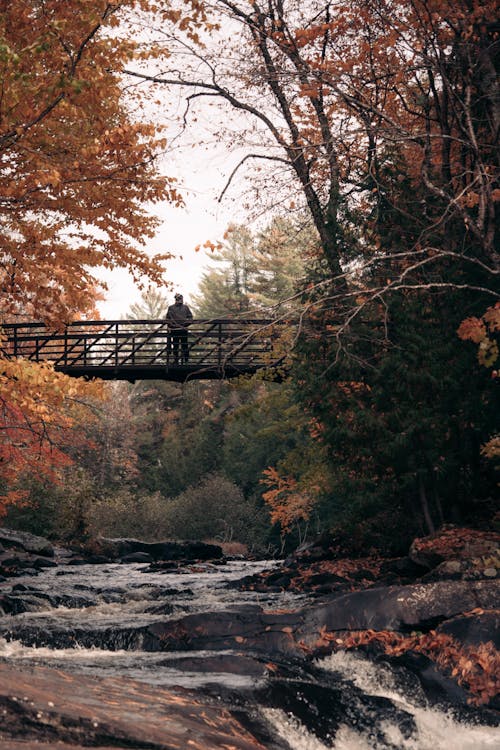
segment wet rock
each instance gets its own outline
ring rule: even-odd
[[[338,728],[343,725],[364,733],[374,746],[381,742],[387,747],[384,725],[390,722],[397,724],[401,734],[405,739],[409,739],[417,729],[412,715],[398,708],[387,698],[365,694],[353,685],[330,686],[299,680],[277,680],[258,693],[258,700],[265,705],[280,709],[288,714],[293,714],[305,727],[322,741],[330,745],[333,741]]]
[[[196,541],[190,542],[174,542],[170,541],[150,542],[126,538],[118,539],[100,538],[99,543],[103,553],[115,560],[134,553],[141,552],[149,554],[154,561],[163,560],[181,561],[192,560],[216,560],[224,557],[221,546]]]
[[[167,690],[128,680],[108,679],[97,681],[79,674],[74,675],[41,667],[36,667],[26,670],[0,663],[0,712],[2,716],[0,747],[11,750],[19,745],[25,748],[65,747],[138,748],[153,750],[169,750],[188,747],[218,750],[223,747],[230,747],[236,750],[264,750],[275,747],[274,743],[262,744],[256,736],[243,726],[225,705],[217,705],[187,690]]]
[[[0,528],[0,542],[7,548],[17,548],[38,555],[49,557],[54,557],[54,547],[47,539],[25,532],[11,530],[6,528]]]
[[[120,558],[120,562],[125,564],[130,563],[149,563],[153,562],[153,557],[147,552],[138,551],[126,555]]]
[[[192,614],[178,620],[154,623],[148,626],[144,634],[143,649],[150,651],[175,650],[222,650],[235,648],[262,652],[269,654],[300,653],[300,648],[293,636],[302,620],[298,612],[281,614],[277,613],[263,612],[260,607],[250,605],[241,611],[233,611],[211,612],[209,618],[204,614]]]
[[[323,604],[312,607],[305,612],[304,621],[304,637],[309,640],[312,634],[318,634],[323,628],[328,631],[369,629],[380,630],[404,630],[409,628],[430,629],[443,620],[479,607],[487,609],[500,607],[500,587],[493,581],[443,581],[432,583],[374,588],[343,595]]]
[[[377,658],[378,662],[389,664],[399,672],[405,669],[415,676],[427,699],[434,704],[445,704],[465,706],[470,696],[468,692],[461,687],[454,681],[439,671],[431,660],[422,654],[407,650],[403,655],[393,657],[384,655]]]
[[[225,654],[214,654],[202,656],[190,655],[180,658],[170,658],[161,664],[167,667],[175,668],[185,671],[199,672],[204,673],[230,673],[228,674],[256,677],[264,677],[269,671],[268,666],[264,660],[251,656],[238,653],[227,653]]]
[[[95,604],[93,599],[86,598],[72,595],[58,594],[49,594],[19,585],[12,588],[12,592],[0,596],[0,611],[4,614],[16,615],[25,612],[40,612],[47,611],[56,607],[62,607],[74,609],[86,608]]]
[[[0,555],[0,571],[6,578],[17,576],[31,574],[36,576],[41,568],[56,565],[49,558],[35,557],[29,553],[21,551],[15,553],[11,550],[9,550]]]
[[[152,614],[171,614],[174,609],[173,605],[167,602],[163,602],[163,603],[151,606],[146,608],[145,612]]]
[[[437,628],[438,632],[447,634],[466,645],[477,645],[480,643],[492,642],[495,647],[500,650],[500,610],[494,610],[481,613],[460,616],[450,619],[443,623]]]
[[[43,568],[56,567],[59,565],[53,560],[48,558],[40,557],[34,557],[31,562],[34,568],[39,570]]]

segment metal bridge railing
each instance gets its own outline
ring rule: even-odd
[[[268,319],[197,319],[188,327],[188,361],[181,365],[175,361],[170,331],[165,320],[137,320],[73,322],[60,331],[51,331],[40,323],[2,324],[3,337],[0,341],[0,351],[4,357],[22,357],[36,362],[47,361],[54,363],[55,369],[76,376],[134,379],[160,377],[176,380],[192,377],[224,377],[237,374],[252,373],[261,368],[276,365],[280,359],[274,351],[277,324]]]

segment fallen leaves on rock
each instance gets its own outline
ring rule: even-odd
[[[329,633],[323,629],[320,633],[319,643],[335,642],[337,648],[349,649],[374,643],[379,644],[387,655],[399,656],[408,651],[412,651],[423,654],[429,658],[446,674],[452,677],[463,687],[471,693],[470,703],[477,705],[485,704],[500,692],[500,653],[491,641],[474,645],[464,645],[450,636],[433,630],[427,633],[404,636],[395,632],[369,630],[352,632],[340,639],[337,633]]]

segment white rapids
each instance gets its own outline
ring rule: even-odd
[[[347,726],[340,726],[332,743],[327,745],[308,732],[296,718],[278,709],[263,709],[263,713],[283,739],[295,750],[407,750],[497,750],[500,746],[500,728],[473,725],[457,721],[450,713],[428,706],[422,695],[405,695],[397,688],[392,670],[381,665],[375,664],[362,656],[347,652],[339,652],[317,661],[317,665],[353,683],[367,694],[389,698],[396,706],[413,715],[417,729],[416,735],[405,739],[396,723],[387,722],[384,726],[385,739],[377,741],[365,733],[358,732]]]
[[[95,676],[117,676],[167,688],[178,686],[195,690],[209,686],[213,690],[221,686],[231,689],[251,690],[261,687],[266,680],[265,669],[259,671],[260,662],[244,655],[241,667],[234,665],[235,652],[225,651],[148,652],[131,648],[111,650],[99,647],[85,648],[76,641],[73,648],[31,647],[21,642],[19,628],[26,627],[48,632],[62,628],[88,627],[98,631],[105,628],[137,626],[194,613],[204,613],[251,606],[272,609],[301,608],[307,599],[284,592],[258,593],[254,591],[241,591],[226,584],[275,565],[274,561],[254,563],[235,561],[224,566],[200,565],[179,573],[149,572],[145,566],[112,564],[106,565],[61,566],[49,569],[34,577],[27,575],[9,581],[9,585],[53,595],[88,598],[87,606],[66,607],[51,605],[48,596],[37,610],[0,616],[0,624],[6,637],[0,639],[0,659],[11,663],[45,665]],[[415,726],[404,734],[395,719],[379,721],[376,732],[370,733],[366,720],[363,729],[357,729],[358,717],[349,725],[340,723],[330,740],[318,739],[295,716],[279,709],[260,706],[255,709],[292,750],[490,750],[500,748],[500,728],[463,722],[451,713],[430,705],[421,690],[405,690],[389,666],[372,662],[364,656],[344,651],[315,661],[327,685],[345,691],[354,686],[366,696],[389,699],[395,708],[409,716]],[[154,607],[164,601],[168,607],[159,613]],[[210,665],[203,670],[198,667],[203,662]]]

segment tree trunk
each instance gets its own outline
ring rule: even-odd
[[[429,533],[431,534],[435,533],[435,527],[430,511],[423,477],[423,473],[419,472],[418,477],[418,486],[420,505],[427,527]]]

